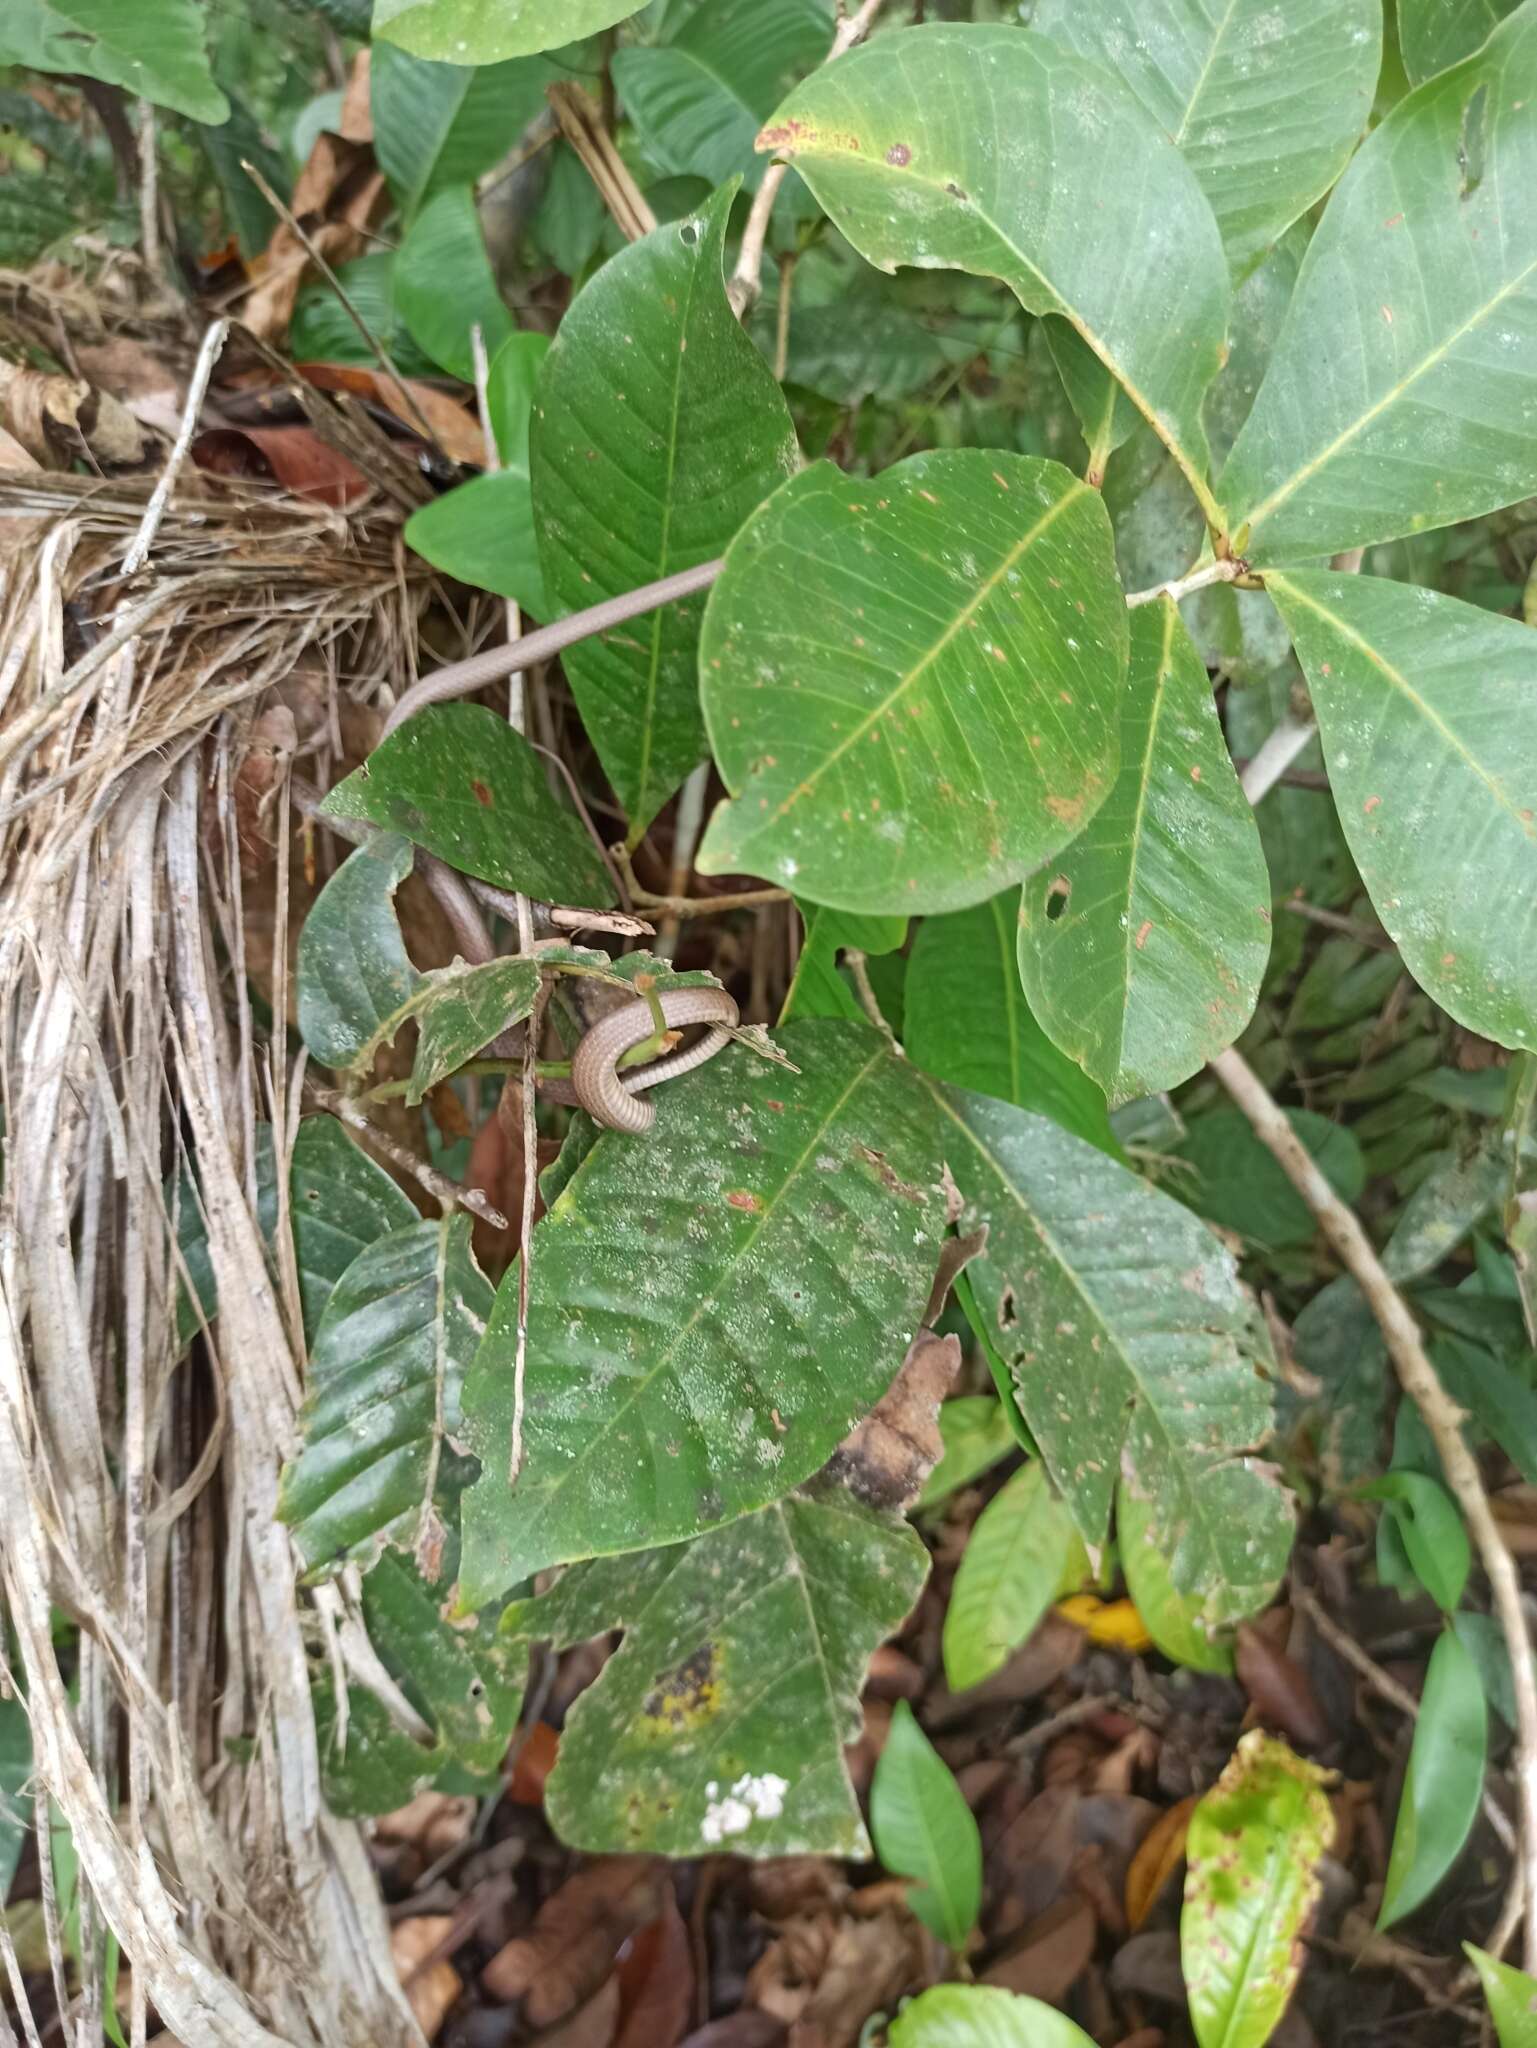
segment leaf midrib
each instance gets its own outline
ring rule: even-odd
[[[1183,146],[1194,111],[1207,84],[1218,53],[1230,27],[1239,0],[1229,0],[1221,22],[1215,26],[1211,44],[1194,87],[1188,98],[1178,129],[1171,138],[1177,148]]]

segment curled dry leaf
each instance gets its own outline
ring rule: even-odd
[[[1139,1847],[1128,1870],[1125,1889],[1125,1907],[1127,1922],[1133,1932],[1139,1931],[1167,1885],[1184,1860],[1189,1821],[1199,1801],[1193,1794],[1161,1814]]]
[[[198,467],[212,474],[280,483],[295,494],[339,507],[356,503],[370,490],[368,480],[349,458],[325,444],[308,424],[273,427],[212,428],[198,435],[191,447],[192,458]]]
[[[101,467],[133,467],[144,460],[152,440],[117,399],[81,379],[29,369],[0,359],[0,425],[43,469],[67,468],[85,452]]]
[[[1307,1673],[1296,1659],[1273,1642],[1264,1629],[1245,1622],[1237,1630],[1235,1661],[1236,1673],[1261,1717],[1302,1747],[1314,1749],[1324,1746],[1332,1734]]]
[[[871,1507],[896,1509],[911,1507],[944,1450],[937,1419],[939,1406],[960,1370],[961,1350],[956,1336],[936,1337],[931,1330],[919,1329],[888,1392],[835,1451],[826,1468],[828,1476],[846,1485]]]
[[[379,1817],[373,1827],[379,1840],[410,1844],[420,1849],[425,1862],[432,1862],[467,1840],[475,1819],[476,1800],[429,1790],[422,1793],[402,1807]]]
[[[662,1912],[670,1892],[664,1866],[658,1859],[646,1857],[597,1858],[584,1866],[542,1905],[531,1931],[508,1942],[485,1966],[481,1980],[494,1997],[509,2002],[521,1999],[523,2019],[533,2029],[545,2028],[566,2017],[587,2000],[608,1975],[623,1943]]]
[[[462,1981],[456,1969],[441,1952],[445,1940],[451,1939],[456,1919],[451,1915],[424,1915],[399,1921],[390,1931],[390,1948],[396,1971],[415,2018],[429,2041],[434,2040],[462,1988]]]

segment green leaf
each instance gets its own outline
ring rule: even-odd
[[[486,1619],[465,1628],[444,1619],[442,1588],[428,1584],[406,1558],[387,1552],[369,1569],[361,1585],[367,1635],[385,1665],[437,1732],[443,1763],[451,1761],[476,1774],[496,1772],[505,1756],[521,1707],[521,1658],[497,1637]]]
[[[942,1633],[946,1681],[954,1691],[964,1691],[990,1677],[1033,1632],[1055,1599],[1080,1586],[1089,1569],[1082,1542],[1068,1509],[1053,1492],[1044,1468],[1037,1460],[1015,1472],[982,1511],[973,1528],[954,1579]]]
[[[800,1017],[839,1016],[860,1020],[865,1014],[853,989],[838,970],[838,955],[845,947],[878,957],[899,949],[906,941],[908,922],[904,917],[862,917],[815,906],[799,906],[804,926],[803,940],[794,975],[778,1020],[782,1025]]]
[[[1231,1761],[1191,1815],[1187,1844],[1187,1868],[1180,1925],[1181,1959],[1198,2048],[1263,2048],[1281,2020],[1298,1980],[1304,1953],[1301,1937],[1322,1890],[1319,1863],[1334,1841],[1335,1825],[1326,1788],[1335,1783],[1333,1774],[1296,1756],[1284,1743],[1255,1729],[1243,1737]]]
[[[420,57],[477,66],[552,49],[595,33],[638,11],[633,0],[373,0],[373,36],[396,44]]]
[[[0,63],[18,63],[41,71],[83,74],[201,122],[218,124],[230,118],[229,103],[214,81],[205,47],[203,14],[195,0],[140,0],[126,7],[121,0],[7,0],[0,32]]]
[[[338,1729],[335,1687],[329,1675],[313,1685],[311,1692],[324,1798],[330,1811],[343,1820],[395,1811],[427,1785],[445,1760],[439,1752],[418,1742],[397,1724],[379,1697],[360,1687],[347,1688],[348,1728],[344,1744]]]
[[[290,1176],[290,1213],[306,1339],[311,1342],[337,1283],[361,1252],[389,1233],[411,1227],[420,1220],[415,1205],[388,1173],[368,1156],[335,1118],[322,1115],[302,1119],[294,1140]]]
[[[561,610],[575,609],[720,556],[744,519],[796,464],[795,427],[772,375],[730,310],[721,272],[731,190],[724,188],[699,212],[657,229],[607,262],[570,306],[541,372],[531,436],[531,470],[541,553],[551,601]],[[630,818],[632,844],[706,751],[696,669],[700,600],[670,605],[568,650],[563,666],[600,759]]]
[[[405,1097],[408,1106],[418,1105],[426,1093],[456,1070],[508,1027],[525,1019],[532,1010],[540,984],[539,964],[528,958],[506,956],[472,967],[460,962],[422,977],[426,986],[412,1007],[419,1018],[418,1044]]]
[[[566,74],[557,63],[528,58],[483,66],[429,62],[382,38],[373,49],[370,78],[375,155],[390,184],[404,223],[409,225],[424,202],[442,187],[469,186],[513,147],[528,124],[544,110],[546,85]]]
[[[912,947],[907,981],[905,1043],[910,1058],[937,1078],[1051,1117],[1058,1125],[1113,1155],[1117,1150],[1101,1088],[1051,1043],[1026,1000],[1016,962],[1019,899],[1012,890],[970,909],[922,921]]]
[[[1502,1962],[1470,1943],[1463,1943],[1464,1951],[1475,1966],[1482,1984],[1500,2048],[1537,2048],[1537,1980],[1511,1965]]]
[[[761,139],[792,160],[839,229],[881,270],[909,262],[1002,278],[1032,313],[1061,315],[1073,325],[1164,439],[1205,506],[1216,511],[1204,482],[1208,454],[1200,402],[1220,363],[1228,316],[1229,278],[1217,223],[1191,169],[1162,130],[1119,81],[1040,36],[1017,28],[938,25],[885,34],[814,73],[788,98]],[[1008,148],[997,148],[995,118],[978,110],[1007,108]]]
[[[679,32],[664,44],[630,45],[616,52],[612,65],[615,86],[647,152],[665,171],[703,175],[713,186],[742,173],[750,190],[759,184],[767,165],[754,159],[753,145],[757,130],[795,80],[826,57],[834,24],[822,0],[706,0],[687,16]]]
[[[405,834],[464,872],[545,901],[594,906],[612,902],[612,883],[602,857],[577,819],[550,794],[543,765],[526,740],[487,707],[459,704],[429,706],[388,737],[363,765],[328,794],[322,814],[366,818]]]
[[[326,1065],[345,1071],[361,1061],[387,1035],[390,1022],[408,1003],[422,980],[407,956],[393,905],[394,893],[411,869],[413,850],[404,836],[384,834],[350,854],[320,892],[300,932],[297,971],[299,1029],[311,1055]]]
[[[1309,571],[1266,579],[1296,639],[1317,715],[1340,819],[1375,908],[1417,981],[1460,1023],[1504,1045],[1521,1048],[1537,1039],[1537,763],[1525,736],[1532,693],[1537,684],[1537,636],[1529,627],[1450,597],[1376,578]],[[1537,60],[1537,15],[1534,10],[1532,48]]]
[[[472,328],[479,324],[488,355],[496,353],[514,331],[513,323],[493,276],[471,188],[463,185],[442,189],[424,205],[408,230],[396,256],[395,290],[402,318],[418,345],[442,368],[467,383],[475,383]]]
[[[1484,1133],[1471,1151],[1449,1150],[1436,1161],[1404,1205],[1382,1255],[1388,1276],[1399,1284],[1433,1272],[1497,1205],[1509,1184],[1510,1164],[1501,1132]],[[1501,1069],[1490,1069],[1502,1082],[1505,1078]],[[1468,1079],[1451,1069],[1454,1080]]]
[[[1248,1456],[1270,1428],[1270,1400],[1247,1355],[1252,1310],[1227,1250],[1190,1212],[1095,1150],[1038,1117],[958,1090],[935,1091],[947,1119],[943,1153],[965,1203],[959,1227],[967,1232],[987,1223],[989,1240],[966,1274],[1015,1386],[1019,1408],[1087,1543],[1104,1542],[1116,1480],[1152,1502],[1152,1531],[1179,1591],[1203,1595],[1214,1624],[1252,1612],[1283,1571],[1293,1532],[1289,1501],[1267,1468]]]
[[[941,1985],[906,2003],[889,2030],[890,2048],[1094,2048],[1089,2036],[1065,2015],[1035,1999],[986,1986]]]
[[[1508,196],[1537,184],[1537,130],[1529,111],[1537,86],[1537,12],[1525,7],[1498,30],[1480,55],[1412,92],[1372,134],[1338,184],[1311,243],[1270,368],[1220,481],[1231,532],[1244,555],[1258,565],[1298,560],[1465,520],[1513,502],[1537,489],[1537,376],[1530,339],[1537,314],[1537,209],[1511,208]]]
[[[474,477],[414,511],[405,525],[406,544],[440,571],[468,585],[507,597],[537,620],[548,621],[552,615],[541,568],[527,467],[509,465],[494,473]]]
[[[1398,38],[1404,69],[1413,86],[1474,54],[1483,45],[1494,28],[1519,5],[1519,0],[1396,0]]]
[[[491,1311],[491,1290],[470,1252],[470,1219],[462,1214],[398,1230],[362,1251],[337,1284],[314,1339],[301,1424],[303,1448],[284,1471],[279,1509],[308,1568],[315,1569],[344,1558],[351,1549],[384,1532],[429,1560],[441,1531],[434,1500],[451,1476],[462,1481],[464,1462],[451,1443],[461,1434],[461,1384]]]
[[[1209,678],[1173,603],[1166,598],[1132,613],[1129,685],[1122,699],[1120,773],[1091,823],[1022,892],[1018,936],[1018,968],[1031,1008],[1054,1040],[1104,1089],[1113,1106],[1170,1088],[1187,1079],[1240,1034],[1253,1014],[1270,949],[1270,882],[1252,808],[1242,792],[1219,724]]]
[[[1377,1926],[1382,1931],[1413,1912],[1431,1896],[1461,1854],[1476,1815],[1483,1786],[1487,1736],[1487,1709],[1476,1665],[1457,1635],[1441,1634],[1431,1654],[1392,1843]]]
[[[1449,1493],[1440,1482],[1415,1470],[1392,1470],[1356,1490],[1361,1498],[1387,1501],[1415,1576],[1446,1613],[1453,1614],[1460,1603],[1472,1562],[1469,1539],[1460,1514]]]
[[[960,1950],[977,1922],[982,1897],[982,1853],[978,1826],[955,1779],[923,1733],[906,1699],[898,1701],[874,1775],[870,1798],[871,1826],[880,1860],[892,1872],[914,1880],[907,1903],[924,1925],[953,1949]]]
[[[1494,1616],[1463,1608],[1453,1618],[1453,1628],[1477,1667],[1487,1704],[1513,1733],[1517,1722],[1512,1670],[1507,1643],[1501,1625]]]
[[[1109,523],[1098,495],[1056,463],[991,451],[955,450],[917,455],[868,480],[819,463],[786,483],[741,530],[710,598],[701,645],[702,702],[715,756],[732,799],[714,812],[698,858],[701,871],[768,873],[811,900],[854,911],[900,914],[961,908],[993,894],[1051,856],[1102,803],[1116,768],[1116,715],[1124,683],[1128,627],[1114,571]]]
[[[570,1713],[548,1789],[548,1815],[564,1841],[594,1851],[651,1852],[683,1857],[725,1851],[748,1856],[803,1854],[868,1857],[869,1847],[843,1757],[860,1726],[859,1695],[872,1651],[899,1628],[921,1590],[929,1561],[920,1540],[899,1519],[868,1509],[837,1487],[796,1494],[687,1543],[579,1567],[563,1579],[554,1598],[583,1605],[576,1633],[623,1625],[624,1642]],[[547,1632],[542,1600],[517,1617],[530,1634]]]
[[[436,365],[415,343],[403,322],[396,295],[396,255],[392,252],[366,256],[336,267],[336,277],[363,323],[389,354],[397,370],[406,377],[437,375]],[[327,281],[321,280],[302,288],[296,303],[289,336],[289,352],[295,362],[322,362],[376,366],[378,359]]]
[[[1097,488],[1102,484],[1109,456],[1130,437],[1141,421],[1135,406],[1077,330],[1063,318],[1048,315],[1041,323],[1050,352],[1081,428],[1090,455],[1085,479]]]
[[[1187,1668],[1230,1675],[1234,1669],[1233,1647],[1226,1636],[1208,1624],[1204,1602],[1178,1591],[1153,1535],[1150,1505],[1122,1487],[1117,1492],[1116,1520],[1119,1558],[1128,1594],[1156,1647],[1171,1660]]]
[[[942,1402],[937,1416],[944,1449],[921,1491],[916,1506],[919,1510],[931,1507],[974,1480],[1017,1449],[1013,1427],[1002,1402],[989,1396],[958,1396]]]
[[[494,438],[501,462],[511,469],[529,470],[531,421],[537,381],[551,344],[543,333],[528,331],[514,333],[491,358],[488,371],[487,400]]]
[[[1313,1242],[1318,1221],[1240,1111],[1219,1108],[1193,1119],[1176,1153],[1193,1172],[1174,1183],[1183,1199],[1198,1213],[1271,1251]],[[1367,1177],[1358,1142],[1348,1128],[1310,1110],[1287,1110],[1288,1122],[1334,1189],[1348,1205],[1360,1196]]]
[[[0,1700],[0,1903],[7,1898],[27,1836],[33,1826],[33,1800],[30,1788],[33,1774],[33,1752],[30,1718],[22,1698],[14,1691]]]
[[[1135,0],[1044,0],[1033,16],[1033,27],[1118,74],[1186,157],[1213,209],[1235,272],[1247,268],[1287,226],[1333,185],[1368,123],[1382,57],[1382,0],[1293,0],[1279,9],[1269,0],[1178,0],[1150,11]]]
[[[781,1034],[796,1075],[733,1048],[659,1092],[656,1127],[640,1139],[607,1133],[584,1159],[535,1235],[530,1287],[525,1465],[508,1492],[517,1277],[505,1280],[466,1392],[466,1433],[484,1468],[464,1507],[465,1595],[474,1605],[549,1564],[679,1540],[769,1503],[812,1474],[890,1385],[924,1308],[945,1222],[933,1125],[920,1081],[868,1026],[812,1019]]]

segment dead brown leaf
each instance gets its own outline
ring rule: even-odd
[[[1264,1630],[1248,1622],[1240,1624],[1236,1634],[1235,1655],[1236,1674],[1260,1716],[1302,1748],[1320,1748],[1329,1741],[1331,1732],[1306,1670],[1286,1651],[1275,1644]]]
[[[1066,1897],[1037,1917],[983,1973],[980,1982],[1039,2000],[1057,2006],[1088,1965],[1093,1953],[1098,1931],[1094,1910],[1084,1897]]]
[[[1162,1813],[1142,1841],[1129,1866],[1124,1893],[1126,1917],[1132,1932],[1138,1931],[1184,1859],[1189,1823],[1199,1799],[1192,1795]]]
[[[44,469],[68,469],[84,454],[104,468],[134,467],[143,461],[150,447],[149,437],[117,399],[80,378],[29,369],[0,358],[0,427]]]
[[[521,2000],[524,2021],[536,2031],[564,2018],[587,2000],[611,1971],[622,1943],[661,1912],[670,1893],[664,1865],[657,1859],[637,1856],[597,1858],[586,1864],[543,1904],[529,1933],[512,1939],[490,1959],[482,1972],[482,1981],[493,1997],[506,2002]]]
[[[987,1707],[1014,1704],[1040,1696],[1080,1659],[1087,1641],[1081,1629],[1051,1613],[1022,1647],[997,1672],[977,1686],[956,1695],[943,1685],[934,1690],[925,1719],[930,1731],[950,1727]]]
[[[540,2048],[612,2048],[620,2013],[620,1993],[617,1979],[610,1976],[582,2007],[554,2029],[540,2035]]]
[[[620,2018],[614,2048],[674,2048],[688,2024],[694,1996],[694,1973],[688,1933],[670,1889],[663,1912],[631,1938],[620,1953],[616,1974],[620,1997]]]
[[[419,1849],[428,1864],[463,1843],[468,1837],[475,1820],[476,1800],[427,1790],[402,1807],[379,1817],[373,1826],[376,1835],[381,1841],[407,1843]]]
[[[542,1806],[546,1782],[558,1756],[559,1737],[557,1731],[543,1720],[533,1726],[519,1749],[507,1790],[507,1796],[513,1803],[533,1807]]]
[[[792,1922],[755,1964],[747,1979],[747,2000],[788,2024],[787,2048],[852,2048],[866,2020],[877,2010],[892,2010],[898,1997],[927,1981],[928,1959],[922,1927],[904,1907],[859,1919],[825,1916]]]
[[[379,405],[414,435],[426,424],[443,453],[456,463],[480,468],[487,458],[482,425],[464,406],[427,383],[411,379],[397,379],[369,366],[308,362],[295,365],[298,374],[318,390],[348,392]]]
[[[680,2048],[781,2048],[786,2036],[785,2024],[762,2010],[747,2008],[732,2015],[712,2022],[687,2037]]]
[[[825,1471],[873,1507],[899,1509],[911,1506],[944,1449],[937,1422],[939,1405],[959,1372],[962,1353],[956,1336],[939,1337],[922,1328],[914,1339],[889,1390],[832,1455]]]
[[[348,457],[324,443],[308,424],[272,427],[218,427],[201,432],[191,444],[192,459],[198,468],[217,475],[277,482],[296,494],[338,507],[357,503],[370,489],[369,480]]]
[[[462,1981],[455,1967],[440,1952],[445,1939],[450,1938],[456,1925],[454,1915],[425,1915],[400,1921],[390,1930],[390,1946],[397,1973],[411,2010],[427,2039],[433,2041],[462,1989]]]

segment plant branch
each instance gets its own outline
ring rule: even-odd
[[[1128,609],[1135,609],[1166,597],[1178,602],[1186,597],[1211,586],[1237,581],[1248,572],[1243,562],[1235,558],[1226,558],[1207,564],[1183,577],[1128,595],[1126,601]]]
[[[761,289],[761,268],[770,220],[777,194],[790,165],[787,160],[778,159],[770,163],[750,209],[736,265],[728,286],[728,297],[739,319],[744,319],[757,300]],[[854,13],[841,18],[824,62],[831,62],[866,37],[884,0],[863,0]]]
[[[1280,719],[1242,772],[1239,783],[1251,806],[1258,804],[1280,780],[1316,735],[1316,724],[1310,719],[1300,720],[1288,713]]]
[[[722,913],[792,900],[791,892],[771,886],[704,897],[656,894],[646,889],[636,878],[628,849],[616,844],[611,850],[630,897],[641,909],[681,919]]]
[[[1210,1061],[1210,1067],[1301,1196],[1346,1269],[1359,1286],[1379,1326],[1401,1384],[1425,1422],[1440,1457],[1447,1482],[1463,1514],[1485,1570],[1510,1659],[1517,1723],[1516,1777],[1519,1803],[1519,1872],[1526,1901],[1532,1901],[1537,1874],[1537,1681],[1515,1563],[1499,1532],[1474,1459],[1461,1433],[1462,1413],[1448,1395],[1425,1350],[1419,1329],[1357,1218],[1328,1183],[1262,1082],[1236,1050],[1230,1048]],[[1537,1913],[1527,1910],[1524,1932],[1524,1968],[1537,1971]]]

